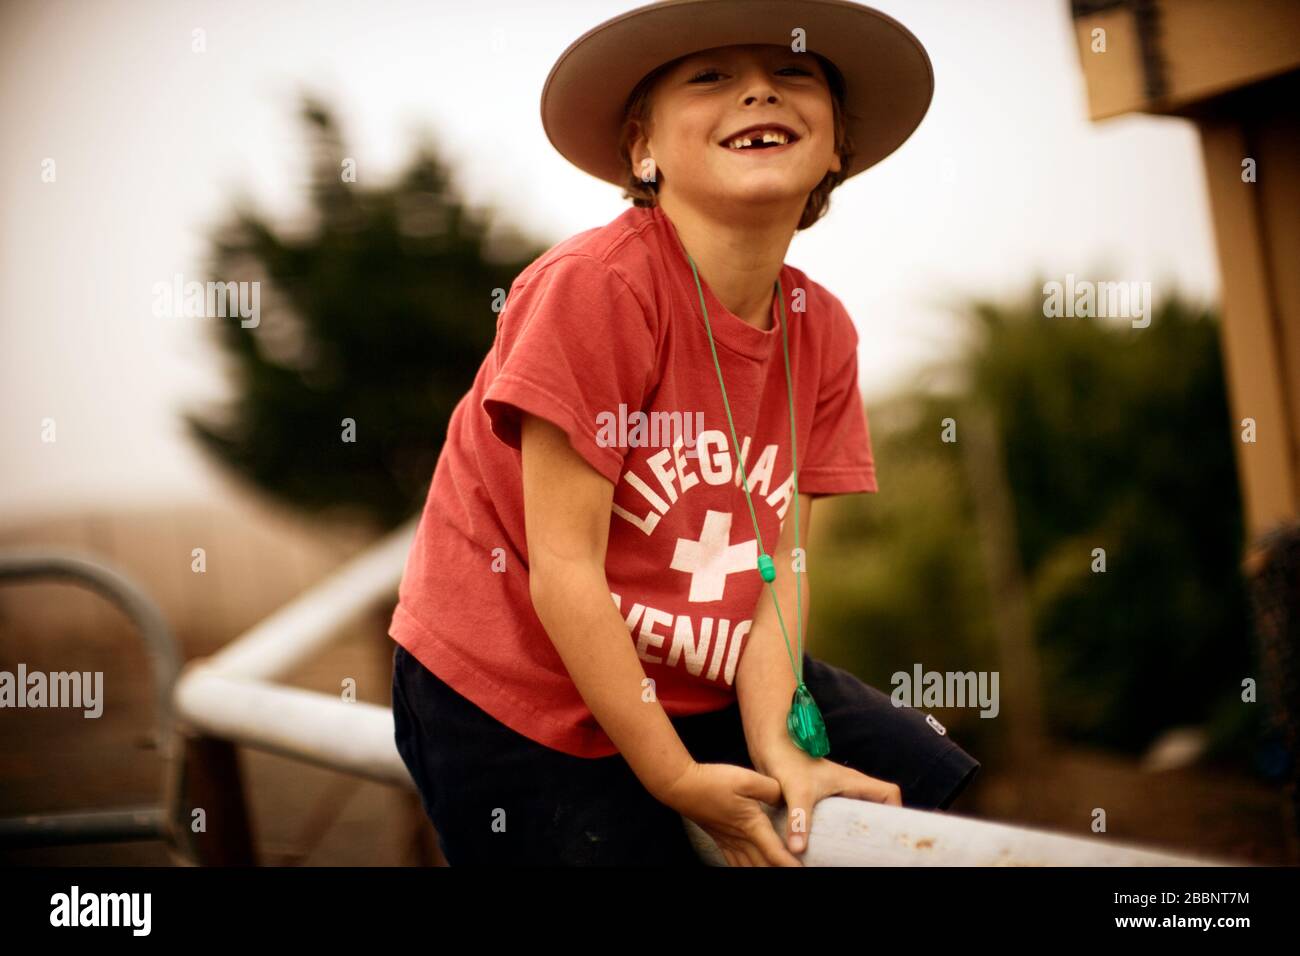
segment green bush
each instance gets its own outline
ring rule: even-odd
[[[1253,644],[1240,565],[1243,530],[1233,448],[1238,433],[1227,408],[1216,318],[1172,295],[1156,306],[1147,329],[1112,320],[1044,318],[1040,282],[1022,300],[1007,306],[975,301],[963,311],[974,334],[946,375],[959,384],[943,393],[923,387],[868,410],[881,492],[838,499],[834,530],[817,566],[835,570],[812,578],[817,650],[884,690],[891,690],[890,675],[919,663],[928,671],[999,670],[989,587],[965,455],[974,430],[963,428],[978,407],[991,411],[1014,516],[1014,556],[1022,571],[1041,677],[1040,693],[1047,730],[1053,737],[1134,752],[1146,747],[1160,731],[1181,724],[1208,724],[1219,748],[1239,743],[1252,727],[1253,713],[1238,703],[1241,678],[1253,675]],[[1013,713],[986,722],[968,708],[937,715],[969,741],[995,742]],[[957,441],[943,443],[941,421],[955,420]],[[1105,574],[1092,571],[1094,548],[1105,549]],[[1002,673],[1003,696],[1013,675]]]

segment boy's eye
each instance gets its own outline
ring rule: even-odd
[[[719,70],[712,68],[708,68],[698,72],[688,81],[693,83],[703,81],[706,77],[722,75]],[[799,67],[790,66],[777,71],[780,73],[792,72],[806,76],[811,76],[812,72]]]

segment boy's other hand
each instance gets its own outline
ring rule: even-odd
[[[777,780],[787,807],[786,843],[792,852],[801,853],[805,850],[814,807],[823,797],[836,796],[861,799],[902,807],[901,790],[897,784],[875,778],[825,758],[814,758],[787,739],[779,747],[764,754],[758,765],[767,777]]]
[[[801,862],[785,847],[760,802],[777,807],[781,797],[781,785],[776,779],[736,765],[717,763],[700,763],[692,761],[685,772],[670,786],[660,800],[701,827],[716,843],[729,866],[803,866]]]

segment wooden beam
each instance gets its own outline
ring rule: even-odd
[[[1128,2],[1078,16],[1074,22],[1076,43],[1088,93],[1090,117],[1095,120],[1130,112],[1175,113],[1203,100],[1300,68],[1300,4],[1293,0],[1150,0],[1144,3]],[[1095,50],[1094,30],[1104,31],[1106,51]]]
[[[1279,81],[1233,96],[1230,101],[1197,116],[1222,278],[1223,325],[1221,335],[1237,459],[1249,536],[1254,538],[1276,522],[1300,515],[1300,272],[1295,268],[1300,259],[1300,189],[1295,180],[1300,167],[1300,126],[1291,97],[1300,94],[1299,78]],[[1240,422],[1248,417],[1257,424],[1254,444],[1240,441]],[[1257,182],[1243,181],[1243,161],[1254,160]]]

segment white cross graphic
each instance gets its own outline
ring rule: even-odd
[[[752,540],[734,545],[730,544],[732,513],[707,510],[701,536],[698,541],[678,538],[670,568],[692,574],[688,601],[703,602],[720,600],[723,596],[728,574],[757,569],[757,541]]]

